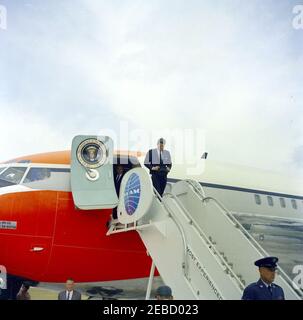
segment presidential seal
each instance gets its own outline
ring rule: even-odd
[[[81,165],[85,167],[90,169],[94,169],[99,167],[103,165],[106,161],[108,156],[108,152],[106,147],[103,142],[100,141],[96,139],[88,139],[84,141],[78,146],[77,153],[77,158]]]

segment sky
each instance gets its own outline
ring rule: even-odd
[[[249,1],[235,0],[183,0],[110,0],[55,0],[51,1],[27,0],[0,0],[0,4],[7,9],[7,27],[0,31],[0,161],[33,153],[70,149],[72,138],[79,134],[103,134],[107,128],[121,134],[121,126],[127,125],[131,132],[142,132],[154,137],[139,146],[146,149],[154,146],[156,137],[166,130],[203,130],[205,142],[200,152],[207,150],[211,159],[280,172],[303,172],[303,29],[295,29],[292,23],[295,16],[292,9],[303,0],[253,0]],[[139,149],[134,140],[127,146],[119,140],[121,148]]]

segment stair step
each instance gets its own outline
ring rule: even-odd
[[[209,241],[214,245],[216,245],[216,241],[214,240],[210,237],[209,236]]]

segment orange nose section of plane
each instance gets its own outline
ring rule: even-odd
[[[73,278],[79,282],[90,282],[140,278],[149,276],[151,260],[147,255],[146,250],[139,236],[135,231],[111,236],[105,236],[108,230],[106,224],[109,221],[112,209],[83,211],[76,209],[71,192],[27,189],[26,186],[6,186],[6,192],[0,196],[0,263],[6,267],[9,274],[19,276],[38,281],[51,282],[65,282],[67,278]],[[10,160],[5,163],[55,164],[70,165],[71,151],[60,151],[26,156]],[[140,152],[119,151],[114,154],[121,156],[142,156]]]
[[[69,276],[80,282],[90,282],[140,278],[148,276],[151,262],[145,248],[136,232],[106,236],[107,229],[106,224],[110,218],[111,210],[93,210],[84,212],[76,209],[70,192],[45,191],[32,191],[6,194],[0,196],[0,221],[10,228],[3,228],[4,224],[0,224],[0,250],[1,264],[5,266],[10,274],[20,276],[37,281],[52,282],[64,282]]]
[[[67,151],[62,151],[43,153],[25,156],[15,158],[5,162],[3,163],[13,163],[26,162],[30,163],[49,164],[59,164],[68,165],[70,164],[71,156],[71,151],[69,150],[65,150]]]

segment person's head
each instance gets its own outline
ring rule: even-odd
[[[259,270],[260,276],[263,281],[269,284],[271,284],[275,279],[276,268],[260,267]]]
[[[70,280],[69,278],[66,282],[66,287],[67,291],[72,291],[74,289],[75,283],[74,285],[74,280],[70,278]]]
[[[122,165],[120,163],[118,166],[117,164],[116,170],[117,174],[123,174],[124,169]]]
[[[27,292],[28,291],[30,287],[29,283],[25,282],[22,284],[22,291]]]
[[[255,265],[259,267],[260,278],[266,283],[270,284],[275,281],[275,277],[277,266],[278,258],[276,257],[268,257],[257,260],[255,263]]]
[[[173,300],[172,291],[170,287],[168,286],[161,286],[157,289],[156,294],[156,299],[159,300]]]
[[[165,146],[166,142],[164,138],[160,138],[157,143],[158,148],[162,151],[163,151]]]

